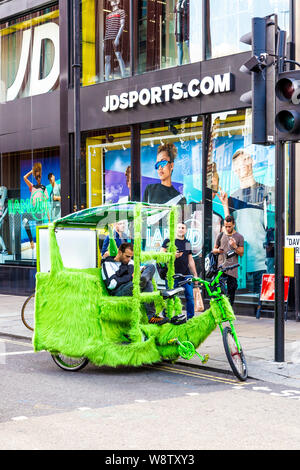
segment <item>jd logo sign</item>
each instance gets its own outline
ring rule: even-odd
[[[28,78],[26,73],[29,61],[31,60],[30,66],[29,85],[29,96],[32,96],[45,93],[51,90],[54,86],[59,76],[59,27],[55,22],[51,22],[38,26],[33,29],[24,30],[23,34],[20,58],[17,72],[13,83],[7,90],[6,100],[9,101],[16,99],[21,89],[26,85],[25,80]],[[54,55],[52,67],[46,77],[40,79],[40,72],[42,48],[42,44],[44,40],[49,40],[52,42],[54,50]],[[32,42],[32,52],[30,55],[30,48]]]

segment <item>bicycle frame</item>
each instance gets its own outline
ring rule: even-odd
[[[227,318],[221,302],[222,296],[222,291],[220,285],[220,279],[224,272],[220,270],[216,276],[215,276],[211,282],[203,280],[204,279],[192,277],[192,283],[197,282],[205,287],[207,293],[210,298],[214,298],[219,304],[223,317],[223,322],[218,325],[222,335],[224,329],[222,323],[229,322],[234,339],[239,353],[241,352],[241,346],[237,336],[233,321]],[[210,289],[215,286],[214,290]]]

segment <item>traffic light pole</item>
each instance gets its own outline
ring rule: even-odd
[[[275,177],[276,181],[275,188],[275,198],[276,202],[275,217],[275,302],[275,308],[274,312],[275,326],[275,362],[284,362],[285,357],[284,344],[285,320],[284,295],[284,251],[285,229],[285,143],[277,140],[276,147],[276,172]]]

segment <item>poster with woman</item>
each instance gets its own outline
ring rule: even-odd
[[[56,185],[60,187],[60,166],[59,157],[41,158],[35,162],[30,159],[22,159],[20,163],[20,201],[18,202],[22,220],[21,229],[21,247],[22,257],[27,257],[31,258],[33,253],[30,254],[30,248],[33,252],[35,248],[36,236],[36,226],[51,222],[53,217],[53,208],[51,204],[50,196],[53,192],[52,182],[48,180],[48,176],[52,174],[56,176]]]

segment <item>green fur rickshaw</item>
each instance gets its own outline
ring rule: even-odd
[[[35,322],[33,342],[35,351],[48,350],[59,367],[68,370],[80,370],[89,361],[98,366],[138,366],[155,363],[165,360],[175,361],[180,355],[180,349],[186,341],[196,349],[222,321],[222,314],[216,303],[211,302],[211,307],[201,315],[193,318],[180,325],[168,323],[161,326],[149,324],[144,307],[145,302],[154,302],[158,314],[165,308],[169,319],[182,313],[181,299],[177,295],[164,296],[154,281],[154,293],[144,293],[140,292],[140,264],[152,261],[168,264],[168,283],[171,289],[174,285],[175,239],[175,230],[177,222],[177,208],[138,203],[127,203],[101,206],[74,213],[56,221],[49,227],[49,245],[51,265],[50,272],[37,272],[36,279]],[[134,241],[134,254],[133,297],[117,297],[109,296],[101,276],[101,268],[74,269],[64,267],[56,236],[58,230],[85,227],[96,229],[106,227],[119,220],[127,220],[132,227],[132,237]],[[168,252],[152,251],[143,251],[145,235],[149,222],[159,224],[162,217],[168,220],[170,241]],[[223,297],[223,307],[230,318],[235,318],[227,299]],[[113,249],[112,242],[109,249]]]

